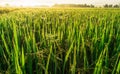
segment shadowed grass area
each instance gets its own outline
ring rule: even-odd
[[[18,8],[17,10],[11,11],[8,13],[1,14],[0,19],[0,73],[25,74],[79,74],[108,74],[110,73],[115,74],[120,73],[120,35],[120,9],[102,9],[93,8],[95,9],[89,8],[63,8],[65,9],[59,8]],[[10,8],[8,9],[4,9],[5,11],[12,10],[14,9]]]

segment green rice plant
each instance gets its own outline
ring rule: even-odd
[[[22,73],[21,68],[19,62],[19,48],[18,44],[17,31],[15,23],[13,21],[13,31],[14,37],[13,35],[14,39],[13,45],[14,47],[14,61],[16,73],[21,74]]]
[[[50,53],[49,53],[47,61],[46,66],[45,74],[46,74],[50,73],[48,72],[49,64],[52,52],[52,45],[50,48]]]
[[[119,60],[120,56],[118,52],[117,56],[117,60],[116,58],[115,63],[113,70],[112,69],[112,74],[116,74],[115,73],[119,74],[120,72],[120,61]],[[120,47],[119,45],[118,50]]]
[[[102,72],[102,68],[103,60],[105,59],[103,59],[107,50],[108,50],[107,46],[107,44],[105,48],[101,53],[98,60],[97,61],[94,72],[94,74],[98,73],[96,74],[101,74]],[[107,60],[106,58],[105,60]],[[103,73],[104,73],[104,72],[103,71]]]
[[[9,52],[8,46],[5,40],[4,31],[1,36],[3,42],[6,50],[8,57],[10,54],[10,50]]]
[[[70,46],[70,47],[67,52],[65,58],[65,60],[63,66],[63,74],[65,69],[66,63],[68,60],[70,54],[73,48],[74,40],[71,45]]]
[[[120,60],[117,67],[117,72],[115,72],[119,74],[120,72]]]
[[[23,47],[22,47],[21,60],[21,68],[23,73],[26,74],[25,69],[25,58],[24,51]]]
[[[74,74],[76,73],[76,46],[74,47],[74,51],[73,64],[71,69],[71,73]]]
[[[95,8],[43,8],[9,8],[5,9],[0,9],[0,58],[0,72],[5,73],[29,74],[44,74],[42,73],[51,74],[82,74],[86,73],[91,74],[99,74],[103,73],[107,74],[110,73],[115,74],[120,72],[119,50],[120,46],[119,41],[120,43],[120,9],[116,9],[112,8],[113,9]]]

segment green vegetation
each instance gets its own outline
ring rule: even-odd
[[[31,9],[33,8],[13,8],[7,9],[1,8],[0,11],[4,13],[0,13],[0,73],[5,74],[110,74],[119,74],[120,72],[120,9],[99,9],[93,8],[95,9],[85,8],[63,8],[65,9],[59,8],[40,8],[42,9],[37,8]],[[9,9],[9,12],[5,12],[4,11],[4,10],[8,11]]]

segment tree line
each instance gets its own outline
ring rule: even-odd
[[[92,8],[97,7],[91,4],[90,5],[86,4],[56,4],[52,6],[55,7],[87,7]],[[106,4],[101,7],[108,8],[120,8],[120,4],[113,5],[111,4]]]
[[[55,7],[93,7],[91,8],[95,7],[95,6],[91,4],[92,5],[84,4],[56,4],[52,6]]]
[[[106,4],[105,3],[104,8],[120,8],[120,4],[118,5],[119,4],[114,5],[110,4]]]

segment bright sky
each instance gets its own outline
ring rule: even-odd
[[[99,5],[110,4],[120,4],[120,0],[0,0],[0,5],[3,5],[8,4],[12,6],[14,5],[15,6],[21,6],[19,5],[26,6],[30,6],[43,5],[49,5],[50,6],[56,4],[86,4],[84,3],[89,4]]]

